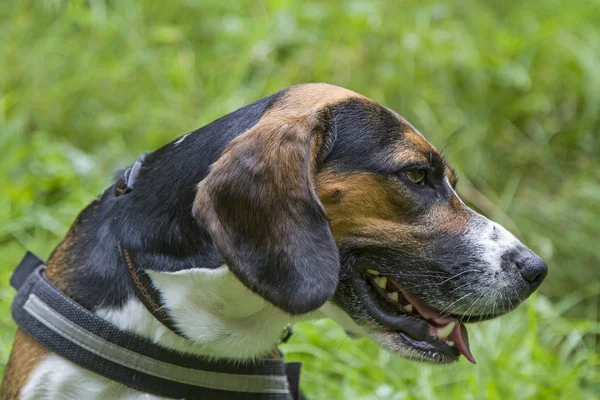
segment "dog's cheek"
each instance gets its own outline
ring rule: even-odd
[[[354,292],[350,277],[345,274],[341,274],[338,286],[334,295],[326,305],[327,307],[321,310],[325,315],[347,330],[355,334],[363,336],[367,333],[363,328],[367,325],[372,324],[372,320],[364,307],[358,295]]]

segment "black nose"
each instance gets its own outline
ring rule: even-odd
[[[520,254],[515,261],[518,268],[522,276],[529,284],[532,290],[537,289],[545,278],[547,276],[548,270],[547,266],[543,259],[538,256],[527,249]]]

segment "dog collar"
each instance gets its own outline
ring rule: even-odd
[[[265,359],[250,363],[214,360],[194,355],[169,350],[146,339],[122,330],[102,319],[69,298],[51,283],[44,274],[45,264],[29,251],[13,273],[10,283],[18,291],[12,306],[12,316],[18,326],[43,345],[67,360],[98,374],[136,390],[169,398],[199,399],[284,400],[300,399],[299,385],[300,363],[284,363],[281,358]]]
[[[129,250],[123,248],[121,252],[127,268],[129,278],[134,290],[135,294],[148,311],[160,322],[171,331],[187,339],[189,339],[174,323],[167,311],[167,309],[163,304],[160,294],[154,286],[148,274],[142,269],[134,265]]]

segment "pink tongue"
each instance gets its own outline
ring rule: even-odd
[[[472,363],[475,364],[476,362],[470,350],[468,336],[468,332],[465,326],[459,323],[455,318],[447,317],[442,317],[438,311],[420,301],[407,291],[399,288],[403,295],[416,309],[422,317],[433,322],[437,326],[443,326],[455,321],[456,325],[449,337],[455,344],[456,347],[465,358]]]

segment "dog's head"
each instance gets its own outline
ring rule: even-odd
[[[231,270],[251,290],[289,314],[297,315],[317,310],[329,300],[343,313],[338,318],[351,332],[365,333],[385,348],[404,356],[437,362],[449,362],[457,359],[461,353],[471,360],[466,330],[461,323],[490,319],[512,310],[535,290],[546,276],[547,268],[542,260],[505,229],[467,207],[455,192],[456,177],[444,158],[406,121],[396,113],[360,95],[334,86],[316,84],[293,87],[277,98],[252,128],[232,141],[199,185],[194,206],[194,215],[206,230]]]

